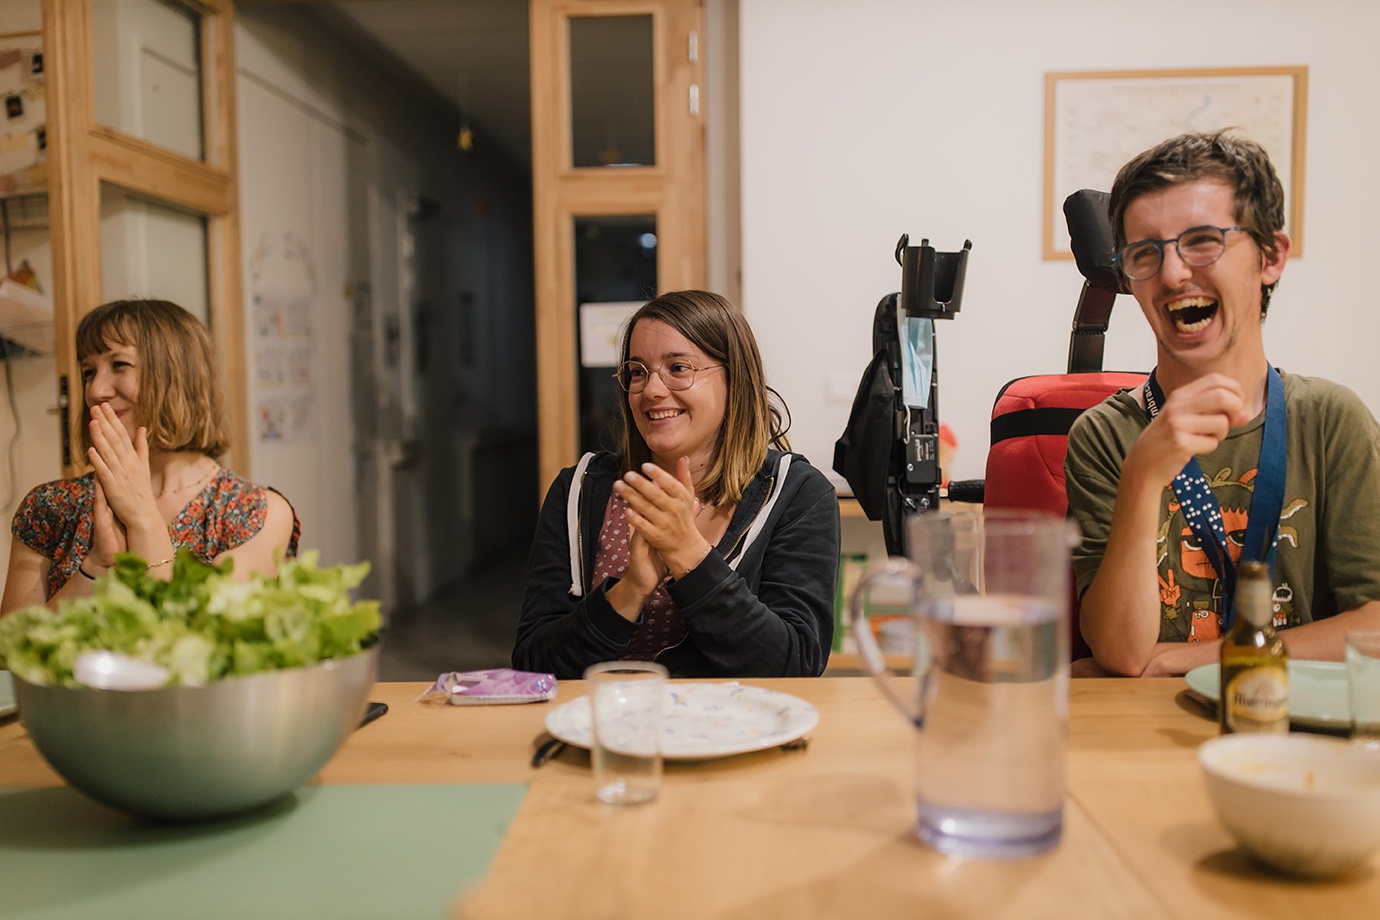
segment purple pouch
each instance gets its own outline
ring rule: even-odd
[[[418,697],[419,702],[443,698],[452,705],[504,704],[546,701],[556,696],[557,680],[554,675],[501,668],[466,672],[449,672],[440,675],[435,684]]]

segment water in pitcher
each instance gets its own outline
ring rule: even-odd
[[[1008,596],[963,595],[927,602],[930,606],[922,621],[930,652],[928,667],[919,659],[917,689],[923,696],[923,730],[919,733],[917,767],[918,835],[938,850],[957,855],[1022,858],[1048,849],[1058,843],[1062,829],[1067,715],[1067,634],[1062,612],[1042,599]]]

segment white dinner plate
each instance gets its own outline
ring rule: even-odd
[[[722,757],[772,748],[804,737],[818,724],[820,714],[812,705],[796,697],[776,691],[729,682],[725,683],[693,683],[668,685],[663,724],[663,756],[668,759],[689,760]],[[583,696],[557,706],[546,716],[545,725],[551,735],[574,746],[589,748],[591,743],[589,697]]]
[[[1289,673],[1289,706],[1291,723],[1303,727],[1330,730],[1349,730],[1351,723],[1346,665],[1338,662],[1291,660],[1288,665]],[[1212,664],[1192,669],[1184,677],[1193,690],[1214,702],[1218,701],[1220,690],[1220,665]]]
[[[0,670],[0,717],[6,716],[16,711],[17,704],[10,672],[6,670]]]

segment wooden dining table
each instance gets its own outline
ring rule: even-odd
[[[1196,757],[1197,745],[1218,733],[1215,721],[1185,694],[1182,679],[1070,681],[1065,829],[1061,844],[1042,857],[1004,862],[957,859],[938,854],[915,839],[912,775],[913,731],[867,677],[751,680],[750,683],[806,699],[821,715],[804,748],[767,750],[724,758],[667,763],[660,798],[645,806],[613,807],[595,801],[587,752],[569,747],[539,767],[531,765],[552,706],[584,694],[582,681],[562,681],[554,703],[496,706],[437,706],[415,701],[425,684],[377,684],[371,697],[389,703],[388,715],[355,733],[313,782],[326,785],[526,783],[526,791],[481,882],[454,893],[453,918],[793,918],[1227,918],[1373,918],[1380,915],[1380,857],[1343,877],[1317,882],[1284,877],[1251,861],[1214,817]],[[0,723],[0,787],[61,785],[30,743],[20,722]],[[458,833],[466,816],[454,815]]]

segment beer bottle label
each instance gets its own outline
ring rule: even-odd
[[[1267,667],[1247,668],[1233,676],[1228,683],[1224,700],[1229,728],[1234,731],[1271,730],[1288,731],[1288,686],[1287,671],[1281,668]]]

